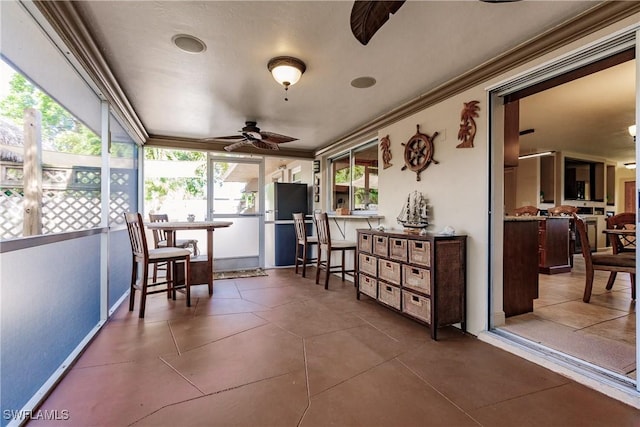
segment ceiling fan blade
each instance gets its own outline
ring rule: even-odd
[[[232,151],[240,147],[251,144],[251,141],[247,140],[248,139],[244,139],[240,141],[226,146],[223,148],[227,151]]]
[[[296,138],[287,136],[271,132],[264,131],[262,132],[261,133],[262,137],[262,141],[278,144],[280,143],[284,143],[288,142],[295,141],[298,139]]]
[[[212,137],[203,139],[203,141],[225,142],[236,141],[245,140],[244,136],[240,135],[236,135],[238,136],[232,136]]]
[[[255,140],[250,142],[256,147],[261,149],[274,150],[279,150],[279,147],[277,143],[276,143],[271,142],[263,140]]]
[[[376,32],[388,21],[390,14],[395,14],[405,2],[404,0],[400,1],[380,1],[356,0],[352,8],[350,21],[352,32],[356,38],[364,45],[368,43]]]

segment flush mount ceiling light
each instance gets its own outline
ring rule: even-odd
[[[199,39],[193,36],[185,34],[179,34],[172,37],[172,42],[181,50],[185,52],[195,54],[204,52],[206,49],[206,44]]]
[[[273,77],[277,82],[285,87],[285,101],[288,101],[287,95],[289,86],[293,85],[298,82],[303,73],[306,71],[306,65],[300,60],[294,57],[280,56],[271,59],[268,63],[268,69],[271,73]]]
[[[630,163],[626,163],[624,164],[625,168],[630,169],[636,169],[636,163],[634,162]]]
[[[352,87],[359,88],[368,88],[374,86],[376,83],[376,79],[372,77],[368,76],[362,76],[364,77],[360,77],[353,79],[350,83]]]

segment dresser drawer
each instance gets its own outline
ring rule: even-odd
[[[387,257],[388,255],[388,236],[381,236],[373,235],[373,253],[380,256]]]
[[[366,273],[373,276],[377,276],[377,258],[371,255],[360,253],[359,256],[359,271]]]
[[[431,295],[430,278],[430,270],[411,266],[405,264],[402,265],[403,273],[403,279],[402,286]]]
[[[378,285],[378,301],[382,302],[390,306],[400,310],[401,306],[401,293],[400,288],[385,283],[379,282]]]
[[[383,259],[378,260],[378,277],[381,279],[400,286],[401,280],[401,269],[399,263]]]
[[[358,242],[358,249],[361,251],[365,252],[372,253],[372,244],[373,236],[370,234],[363,233],[359,233]]]
[[[402,293],[402,311],[407,314],[430,324],[431,324],[431,300],[428,298],[403,290]]]
[[[359,291],[373,298],[377,298],[377,287],[378,283],[376,279],[362,274],[359,274]]]
[[[400,261],[407,262],[408,258],[407,253],[407,240],[398,238],[389,238],[389,257],[396,260]]]
[[[431,246],[429,241],[413,240],[408,241],[409,249],[409,262],[426,266],[430,267]]]

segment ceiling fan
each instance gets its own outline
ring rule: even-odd
[[[389,19],[390,14],[395,14],[405,2],[405,0],[395,1],[363,0],[356,0],[353,5],[350,20],[352,32],[359,42],[366,46],[373,36]],[[479,0],[488,3],[507,3],[521,0]]]
[[[234,142],[224,147],[225,151],[231,151],[246,145],[252,145],[260,149],[275,150],[279,150],[279,144],[298,140],[295,138],[266,131],[262,131],[256,126],[257,122],[253,121],[246,121],[244,127],[239,131],[240,135],[225,136],[219,137],[207,138],[206,141],[227,142]]]

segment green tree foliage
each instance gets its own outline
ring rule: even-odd
[[[166,178],[154,178],[146,179],[144,192],[146,200],[157,205],[156,208],[162,205],[162,202],[169,197],[173,198],[178,197],[189,199],[203,199],[206,197],[207,173],[207,155],[203,152],[165,149],[153,147],[145,147],[144,152],[145,160],[152,161],[179,161],[202,162],[196,168],[193,177]],[[216,167],[214,170],[214,182],[218,182],[220,177],[224,175],[229,167],[227,163],[216,162]]]
[[[40,90],[19,73],[14,73],[9,83],[9,91],[7,96],[0,100],[0,110],[2,115],[14,121],[17,125],[22,126],[24,121],[24,110],[30,108],[34,108],[40,111],[42,127],[41,131],[43,140],[57,151],[62,152],[89,155],[101,155],[101,141],[99,137],[75,117],[44,92]]]

